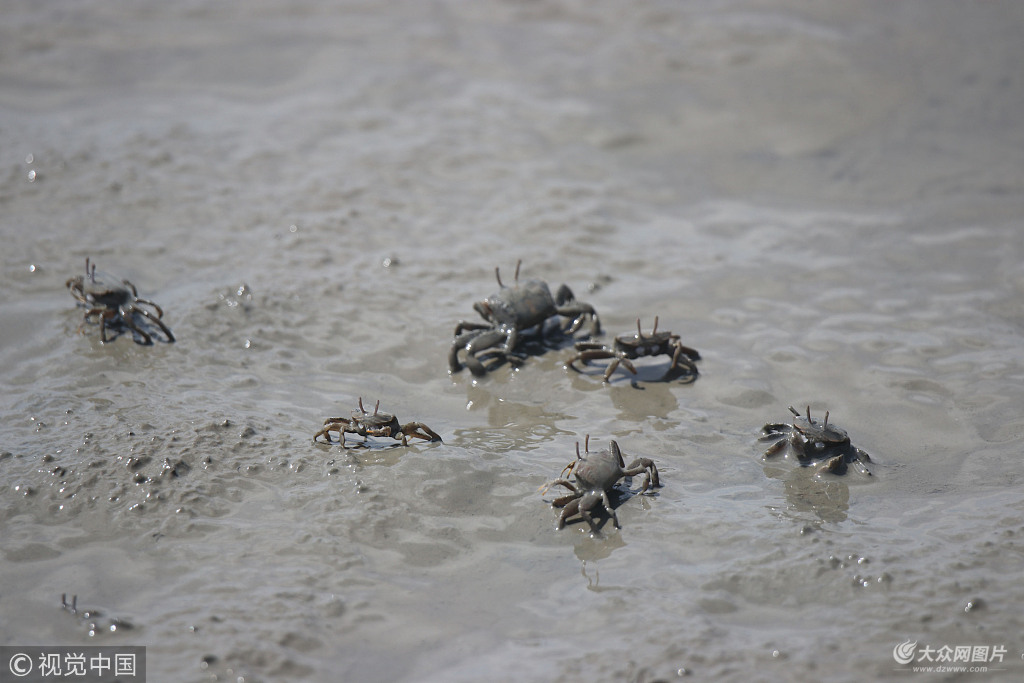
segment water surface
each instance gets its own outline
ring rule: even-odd
[[[1024,160],[1022,11],[1018,3],[881,2],[810,8],[795,2],[370,2],[134,5],[102,1],[9,4],[0,33],[0,266],[1,480],[0,643],[143,643],[152,680],[677,680],[846,680],[914,677],[892,657],[895,645],[1006,647],[981,680],[1018,680],[1021,674],[1024,531],[1020,454],[1024,376]],[[598,309],[608,337],[659,321],[703,354],[696,383],[658,383],[665,360],[641,361],[639,379],[567,371],[565,343],[480,379],[446,372],[452,328],[522,260],[523,276],[567,285]],[[655,496],[620,496],[621,529],[553,528],[557,515],[536,490],[560,471],[584,437],[656,460],[665,484]],[[124,336],[104,346],[64,288],[89,257],[161,305],[178,342],[141,347]],[[789,405],[827,411],[873,459],[873,476],[819,476],[786,462],[761,462],[760,426],[787,418]],[[353,411],[358,398],[442,433],[445,443],[350,448],[311,443],[323,419]],[[98,629],[59,608],[62,593],[105,615]]]

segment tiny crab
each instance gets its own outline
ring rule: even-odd
[[[639,456],[626,468],[618,443],[611,439],[609,449],[589,454],[589,434],[585,440],[585,455],[580,454],[578,440],[576,446],[577,459],[564,468],[559,478],[548,483],[541,487],[543,493],[554,486],[563,486],[572,492],[553,501],[552,506],[563,508],[555,529],[562,529],[568,517],[579,513],[594,532],[598,530],[590,511],[600,502],[609,514],[616,528],[621,528],[607,493],[623,478],[646,474],[640,492],[645,494],[650,488],[661,486],[657,467],[651,459]],[[564,477],[571,472],[575,475],[575,483]]]
[[[442,441],[440,436],[421,422],[410,422],[402,426],[395,416],[387,413],[379,412],[379,399],[372,414],[367,412],[360,397],[358,411],[353,411],[351,418],[328,418],[324,423],[324,427],[314,435],[313,440],[317,441],[318,437],[323,436],[327,443],[332,443],[329,431],[339,432],[340,444],[344,446],[346,433],[360,435],[366,440],[366,436],[383,437],[390,437],[401,441],[403,446],[408,446],[408,436],[430,441]]]
[[[796,456],[802,467],[822,463],[817,472],[845,473],[849,464],[865,475],[871,475],[865,464],[872,461],[867,453],[853,446],[846,431],[829,422],[829,412],[826,411],[823,421],[818,422],[811,417],[809,405],[806,411],[806,417],[802,416],[792,406],[788,409],[796,416],[792,424],[782,423],[768,423],[763,428],[762,441],[776,440],[764,453],[764,458],[770,458],[789,448]]]
[[[126,620],[116,617],[107,617],[100,610],[79,608],[77,604],[77,595],[73,595],[71,601],[67,601],[67,593],[62,593],[61,598],[61,606],[63,610],[78,617],[82,622],[90,637],[94,636],[102,632],[115,632],[119,630],[129,630],[133,628],[133,624]]]
[[[163,315],[162,309],[153,302],[139,297],[135,286],[125,278],[119,282],[112,276],[97,272],[94,264],[86,258],[86,276],[76,276],[67,280],[66,284],[72,296],[83,306],[87,308],[84,316],[83,325],[95,316],[99,321],[101,342],[107,343],[107,329],[122,326],[128,328],[143,341],[139,342],[147,345],[152,343],[152,336],[140,327],[135,319],[136,314],[157,325],[164,334],[168,342],[175,342],[174,336],[161,319]],[[152,312],[142,306],[153,308]]]
[[[585,364],[591,360],[612,358],[612,362],[608,364],[604,374],[604,382],[608,382],[620,363],[633,374],[637,374],[637,370],[630,361],[641,357],[667,355],[672,357],[672,362],[662,379],[667,379],[678,370],[682,370],[686,383],[694,382],[699,372],[694,362],[701,358],[698,351],[681,343],[680,336],[669,332],[657,332],[659,317],[655,317],[653,330],[648,336],[642,332],[640,318],[637,319],[637,331],[635,335],[624,335],[616,337],[612,347],[599,342],[587,341],[576,342],[575,348],[578,353],[568,361],[567,366],[577,371],[574,362],[581,361]]]
[[[573,334],[581,328],[587,318],[591,320],[590,335],[600,334],[600,325],[598,315],[591,305],[577,300],[567,285],[562,284],[553,298],[545,281],[533,279],[519,283],[520,260],[516,265],[514,286],[506,287],[502,282],[498,267],[495,271],[500,290],[473,306],[486,323],[462,321],[457,323],[449,353],[450,373],[459,372],[463,366],[458,357],[460,350],[465,352],[465,364],[475,376],[484,375],[488,369],[481,360],[481,356],[494,356],[514,362],[522,362],[523,356],[514,352],[519,344],[520,333],[535,327],[543,334],[543,324],[554,315],[573,319],[562,332]]]

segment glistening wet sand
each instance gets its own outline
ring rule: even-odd
[[[970,680],[1020,679],[1024,495],[1020,492],[1024,305],[1022,11],[1017,3],[887,2],[808,8],[801,3],[284,3],[135,5],[104,1],[12,4],[0,29],[0,378],[0,530],[0,643],[119,643],[147,645],[150,680],[336,681],[601,680],[846,680],[916,676],[893,659],[896,645],[1006,647],[1005,659]],[[468,372],[448,376],[446,358],[454,325],[522,258],[524,276],[567,285],[599,311],[608,340],[654,318],[703,354],[693,385],[656,383],[666,360],[641,362],[638,383],[567,371],[564,345],[476,381]],[[572,459],[585,434],[655,460],[665,483],[656,496],[622,496],[617,511],[623,529],[553,528],[557,516],[536,490]],[[161,305],[178,342],[142,347],[124,337],[103,346],[63,286],[90,258]],[[817,477],[786,462],[761,462],[760,428],[805,405],[839,423],[873,459],[873,476]],[[439,431],[445,443],[343,449],[311,442],[326,416],[347,415],[359,398]],[[133,626],[89,636],[89,623],[60,609],[62,593]]]

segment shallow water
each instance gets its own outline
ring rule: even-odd
[[[102,1],[8,4],[0,34],[0,222],[4,286],[0,292],[0,480],[0,644],[109,642],[147,645],[150,680],[775,680],[837,681],[916,676],[892,657],[896,644],[1005,647],[979,680],[1019,680],[1022,673],[1024,518],[1020,454],[1024,398],[1024,161],[1022,8],[1018,3],[878,2],[810,8],[796,2],[535,2],[247,3],[245,10],[199,2],[152,6]],[[659,321],[703,354],[696,383],[658,383],[666,360],[640,361],[638,380],[566,371],[566,343],[480,379],[446,372],[452,330],[522,259],[524,277],[566,284],[598,310],[608,337]],[[585,435],[655,459],[665,484],[655,496],[619,495],[621,529],[553,528],[557,516],[537,490],[570,461]],[[142,347],[124,336],[104,346],[64,288],[89,257],[161,305],[178,342]],[[788,418],[788,405],[827,411],[873,459],[873,477],[814,475],[785,461],[761,462],[760,426]],[[325,417],[348,414],[360,398],[442,433],[445,443],[398,446],[384,439],[347,450],[310,441]],[[59,608],[62,593],[105,615],[98,629]]]

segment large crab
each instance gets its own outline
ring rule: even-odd
[[[820,422],[813,419],[808,405],[805,418],[792,405],[789,409],[795,417],[793,424],[781,423],[768,423],[763,428],[762,441],[776,440],[764,453],[764,458],[770,458],[788,449],[795,454],[801,466],[820,465],[817,471],[844,474],[850,464],[864,475],[871,475],[865,464],[871,461],[869,455],[862,450],[853,446],[846,431],[829,422],[829,411],[825,413],[824,419]]]
[[[694,362],[701,358],[698,351],[681,343],[680,336],[671,332],[657,332],[659,318],[655,317],[653,330],[648,336],[643,333],[639,317],[637,321],[637,331],[635,335],[624,335],[616,337],[611,347],[600,342],[588,341],[577,342],[574,347],[578,353],[568,361],[567,366],[577,371],[574,362],[581,361],[585,364],[591,360],[612,358],[612,362],[608,364],[604,374],[604,381],[609,383],[611,375],[621,364],[634,375],[638,372],[630,360],[642,357],[664,355],[671,356],[672,362],[662,379],[667,379],[677,371],[682,370],[682,377],[689,383],[695,381],[698,371]]]
[[[591,305],[577,300],[567,285],[562,284],[553,298],[545,281],[533,279],[519,283],[520,262],[516,265],[514,286],[508,288],[502,283],[499,268],[494,268],[500,289],[486,299],[474,304],[474,308],[486,322],[481,323],[462,320],[457,323],[449,353],[449,363],[452,374],[463,368],[458,356],[460,349],[465,351],[465,364],[474,375],[484,375],[488,369],[481,360],[481,356],[492,357],[519,362],[524,356],[515,353],[521,332],[536,327],[542,334],[544,322],[555,315],[573,319],[562,332],[572,334],[579,330],[587,318],[591,318],[590,335],[600,334],[599,316]]]
[[[157,325],[164,334],[168,342],[175,342],[174,336],[162,320],[163,310],[153,302],[139,297],[136,287],[126,279],[118,280],[109,274],[97,273],[95,265],[86,257],[86,274],[73,277],[67,280],[66,285],[74,298],[87,309],[84,316],[83,325],[95,316],[99,320],[101,342],[107,342],[107,328],[126,327],[141,338],[141,344],[152,344],[152,336],[140,327],[135,319],[136,314]],[[153,308],[152,312],[142,306]]]
[[[327,443],[332,443],[329,431],[339,432],[340,444],[344,446],[346,433],[356,434],[363,437],[365,442],[367,436],[388,437],[401,441],[403,446],[408,446],[408,438],[413,437],[429,441],[442,441],[440,436],[421,422],[409,422],[402,426],[394,415],[379,412],[379,399],[372,414],[366,411],[360,396],[359,401],[359,411],[353,411],[351,418],[328,418],[324,423],[324,427],[314,435],[313,440],[317,441],[318,437],[323,436]]]
[[[598,504],[602,504],[611,517],[616,528],[621,528],[607,493],[623,478],[641,474],[645,475],[640,494],[661,485],[657,467],[651,459],[643,457],[636,458],[626,467],[617,442],[611,439],[609,449],[589,454],[589,434],[585,440],[585,455],[580,454],[578,440],[576,446],[577,459],[564,468],[559,478],[542,486],[542,494],[554,486],[563,486],[572,492],[553,501],[552,506],[563,508],[555,528],[562,529],[568,517],[579,513],[594,532],[598,530],[590,511]],[[564,477],[572,471],[576,481],[572,482]]]

